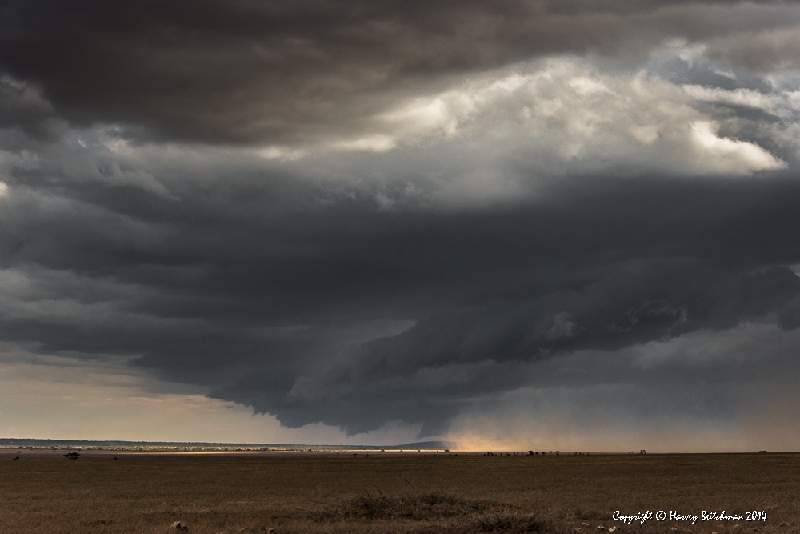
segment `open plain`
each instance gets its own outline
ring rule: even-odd
[[[0,450],[0,533],[232,533],[247,532],[302,533],[402,533],[543,532],[547,533],[628,532],[776,533],[800,532],[800,454],[586,455],[524,455],[352,453],[138,454],[102,451],[82,453],[78,461],[68,461],[61,451]],[[716,519],[703,519],[703,513],[717,513]],[[186,530],[171,527],[179,520]]]

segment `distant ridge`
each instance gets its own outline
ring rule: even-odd
[[[0,438],[0,448],[71,449],[69,448],[137,450],[144,449],[194,449],[267,450],[271,449],[280,450],[384,450],[445,450],[451,448],[451,443],[444,441],[426,441],[394,445],[298,444],[256,444],[234,443],[192,442],[145,441],[108,440],[68,440],[46,439],[10,438]]]

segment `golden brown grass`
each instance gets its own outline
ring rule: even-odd
[[[0,534],[40,533],[167,533],[175,520],[187,522],[190,533],[264,532],[273,527],[276,534],[294,533],[443,532],[454,534],[478,532],[525,532],[584,533],[616,528],[616,532],[721,532],[752,533],[800,532],[800,454],[542,456],[415,456],[381,455],[330,458],[296,455],[291,457],[239,456],[121,456],[118,462],[110,456],[69,461],[57,456],[47,459],[28,459],[24,453],[19,461],[12,461],[13,456],[0,456]],[[654,521],[626,525],[611,518],[616,509],[626,514],[661,510],[700,515],[704,509],[739,514],[754,510],[767,512],[767,522],[727,521]]]

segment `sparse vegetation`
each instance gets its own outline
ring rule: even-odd
[[[187,525],[188,533],[237,533],[241,532],[310,533],[518,533],[529,532],[582,534],[599,531],[678,533],[687,532],[788,533],[800,531],[800,454],[560,456],[499,455],[421,456],[384,455],[327,457],[179,456],[120,457],[83,455],[80,462],[24,457],[14,463],[12,453],[0,460],[0,534],[41,533],[56,534],[168,533],[176,522]],[[699,514],[703,510],[728,512],[767,511],[766,522],[708,521],[690,525],[685,520],[624,524],[611,518],[616,510],[626,513],[663,510]]]
[[[490,501],[470,500],[440,491],[419,494],[411,492],[394,496],[388,496],[378,489],[374,492],[366,491],[361,495],[343,501],[311,515],[318,521],[331,521],[351,519],[378,520],[425,520],[482,515],[490,512],[507,511],[511,506]]]

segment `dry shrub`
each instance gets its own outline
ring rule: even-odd
[[[311,517],[316,520],[323,521],[356,519],[361,520],[392,520],[401,519],[421,521],[445,518],[480,515],[511,509],[510,505],[490,501],[466,499],[438,491],[417,494],[411,493],[395,496],[388,496],[380,491],[374,493],[366,491],[359,496],[345,500],[321,510],[312,512]]]
[[[539,532],[544,533],[557,532],[553,524],[521,511],[509,504],[486,500],[467,499],[451,494],[439,491],[388,496],[379,490],[375,492],[366,491],[362,494],[310,513],[307,518],[328,524],[343,521],[351,524],[367,522],[405,524],[404,531],[420,534],[444,533],[449,534],[484,533],[502,533],[515,534]]]
[[[479,522],[479,532],[487,532],[515,534],[529,532],[554,532],[555,530],[551,522],[547,521],[543,521],[529,514],[523,514],[519,515],[509,515],[483,520]]]

